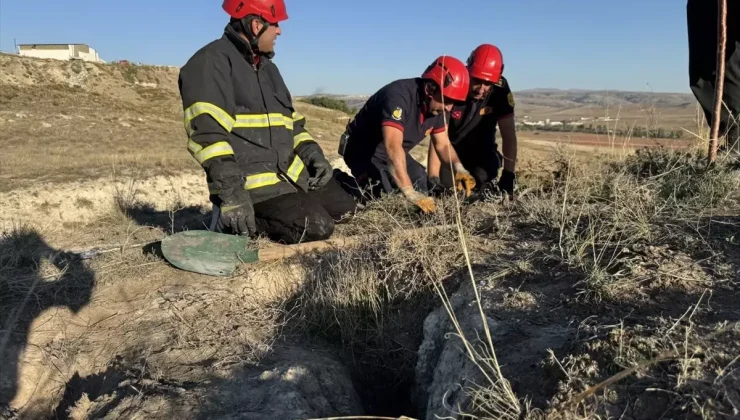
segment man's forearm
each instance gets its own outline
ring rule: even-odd
[[[507,136],[502,142],[502,153],[504,157],[503,165],[504,169],[510,172],[516,172],[517,148],[517,143],[516,134],[512,134],[511,136]]]
[[[439,159],[441,165],[443,164],[448,166],[460,163],[460,161],[454,148],[453,148],[448,141],[447,144],[441,146],[437,151],[437,155]]]
[[[238,188],[236,189],[244,188],[244,180],[241,175],[241,171],[235,159],[229,155],[212,159],[206,162],[204,166],[205,171],[211,179],[215,188],[220,191],[222,190]]]
[[[406,153],[400,145],[398,146],[385,147],[386,149],[390,163],[390,171],[396,185],[401,189],[412,186],[412,182],[407,172]]]
[[[513,117],[498,121],[499,126],[502,139],[502,152],[504,161],[503,163],[504,169],[510,172],[515,172],[517,157],[517,138],[515,122]]]
[[[434,143],[430,143],[428,152],[427,167],[427,172],[429,177],[439,177],[440,175],[441,163],[433,144]]]

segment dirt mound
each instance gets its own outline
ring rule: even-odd
[[[147,93],[151,94],[157,92],[163,95],[177,95],[177,80],[179,71],[178,67],[107,63],[99,63],[74,60],[55,60],[0,54],[0,85],[13,86],[34,86],[65,85],[69,87],[79,87],[89,92],[129,101],[146,100]]]

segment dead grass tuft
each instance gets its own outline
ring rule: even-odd
[[[544,366],[560,378],[558,393],[550,399],[547,418],[601,418],[614,416],[647,419],[680,413],[695,418],[705,419],[740,415],[738,395],[733,387],[739,379],[726,367],[738,363],[737,323],[712,319],[722,307],[731,321],[735,316],[724,299],[712,309],[711,298],[714,289],[723,294],[736,290],[727,278],[735,274],[722,267],[730,256],[721,244],[733,236],[721,230],[707,231],[708,219],[737,214],[740,210],[738,174],[731,163],[721,163],[707,169],[701,152],[654,149],[639,152],[611,162],[585,166],[556,155],[556,169],[551,180],[530,191],[510,217],[515,218],[516,231],[531,229],[542,232],[543,250],[526,256],[527,265],[547,264],[557,276],[575,276],[574,288],[584,310],[577,333],[587,338],[559,360],[551,349]],[[500,418],[501,393],[482,386],[468,389],[477,418]],[[649,305],[660,296],[674,304],[700,294],[698,301],[677,319],[661,312],[652,312]],[[534,419],[545,415],[537,409],[524,411]],[[623,314],[616,323],[608,321],[613,312]],[[502,307],[512,307],[505,299]]]
[[[686,236],[686,227],[709,214],[722,214],[739,206],[740,176],[728,165],[719,165],[705,169],[705,160],[699,153],[661,149],[651,149],[635,153],[622,160],[598,166],[581,166],[569,161],[561,162],[561,169],[551,184],[523,201],[518,216],[547,228],[557,237],[549,257],[572,269],[583,271],[582,292],[597,299],[618,297],[633,293],[640,280],[634,257],[651,251],[647,248],[659,243],[681,242]]]
[[[26,225],[21,224],[14,226],[0,238],[0,314],[0,324],[8,328],[7,321],[20,314],[22,310],[15,311],[10,309],[17,309],[19,302],[24,302],[33,305],[35,301],[41,300],[41,295],[46,291],[54,288],[54,293],[64,293],[64,296],[56,296],[52,298],[68,301],[85,300],[80,296],[76,296],[75,291],[77,287],[90,287],[89,276],[84,276],[85,268],[73,261],[73,257],[65,252],[51,248],[43,239],[37,230]],[[61,283],[65,283],[68,287],[61,289],[55,287]],[[80,285],[75,284],[79,274]],[[64,282],[57,282],[63,279],[71,280]]]
[[[342,235],[364,235],[368,238],[361,245],[322,255],[317,262],[305,261],[303,266],[308,267],[301,288],[287,299],[281,306],[290,322],[286,332],[338,344],[345,353],[363,387],[360,391],[369,405],[381,410],[408,403],[408,388],[413,382],[416,352],[422,338],[421,326],[425,317],[438,303],[433,282],[437,279],[448,278],[460,265],[462,256],[457,242],[455,228],[444,222],[450,218],[448,202],[435,216],[421,215],[404,200],[391,196],[374,202],[347,225],[341,226]],[[458,280],[450,278],[444,285],[453,290]]]

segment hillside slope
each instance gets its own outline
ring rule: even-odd
[[[583,106],[591,107],[638,106],[654,106],[663,110],[672,108],[681,109],[694,108],[696,101],[693,95],[685,93],[659,92],[644,92],[613,90],[558,89],[552,88],[537,88],[533,89],[515,90],[513,92],[519,104],[524,106],[549,107],[561,109]],[[307,97],[327,96],[343,100],[351,107],[361,107],[370,96],[366,95],[314,94]]]
[[[673,108],[692,108],[696,102],[695,98],[690,94],[682,93],[666,93],[660,92],[656,93],[612,90],[588,90],[566,89],[542,89],[528,89],[515,92],[520,103],[538,106],[550,106],[558,108],[580,106],[592,106],[605,107],[609,106],[652,105],[662,109]]]
[[[135,212],[138,223],[166,226],[207,223],[210,207],[203,171],[187,151],[180,98],[177,86],[178,68],[157,66],[106,64],[37,59],[0,54],[0,134],[4,152],[0,156],[0,206],[6,210],[0,214],[0,224],[7,226],[26,224],[41,228],[47,240],[59,246],[76,247],[115,242],[119,238],[112,232],[102,236],[87,227],[111,218],[126,222]],[[346,116],[340,112],[317,107],[296,101],[296,108],[307,117],[307,127],[323,147],[330,160],[336,159],[337,140],[346,123]],[[178,210],[177,221],[171,220],[170,210]],[[125,238],[127,229],[124,225],[119,233]]]
[[[185,148],[186,137],[182,124],[182,110],[177,85],[178,69],[173,67],[124,65],[36,59],[0,54],[0,125],[6,150],[0,158],[0,174],[4,181],[0,186],[0,192],[28,186],[39,182],[90,179],[111,174],[148,176],[200,170]],[[334,145],[346,122],[341,113],[296,102],[296,107],[307,116],[307,126],[324,145],[329,155],[335,149]]]

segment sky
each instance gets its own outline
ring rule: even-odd
[[[689,92],[685,1],[671,0],[430,0],[286,0],[289,20],[281,23],[282,35],[277,39],[275,60],[293,96],[317,93],[370,94],[395,79],[419,76],[425,67],[441,54],[452,55],[464,62],[472,50],[481,43],[493,43],[501,49],[504,55],[505,75],[514,91],[533,88],[606,89],[648,92]],[[123,59],[148,64],[181,66],[202,46],[221,36],[228,17],[221,7],[221,0],[0,0],[0,51],[14,52],[14,43],[84,43],[96,49],[103,60],[110,61]]]

